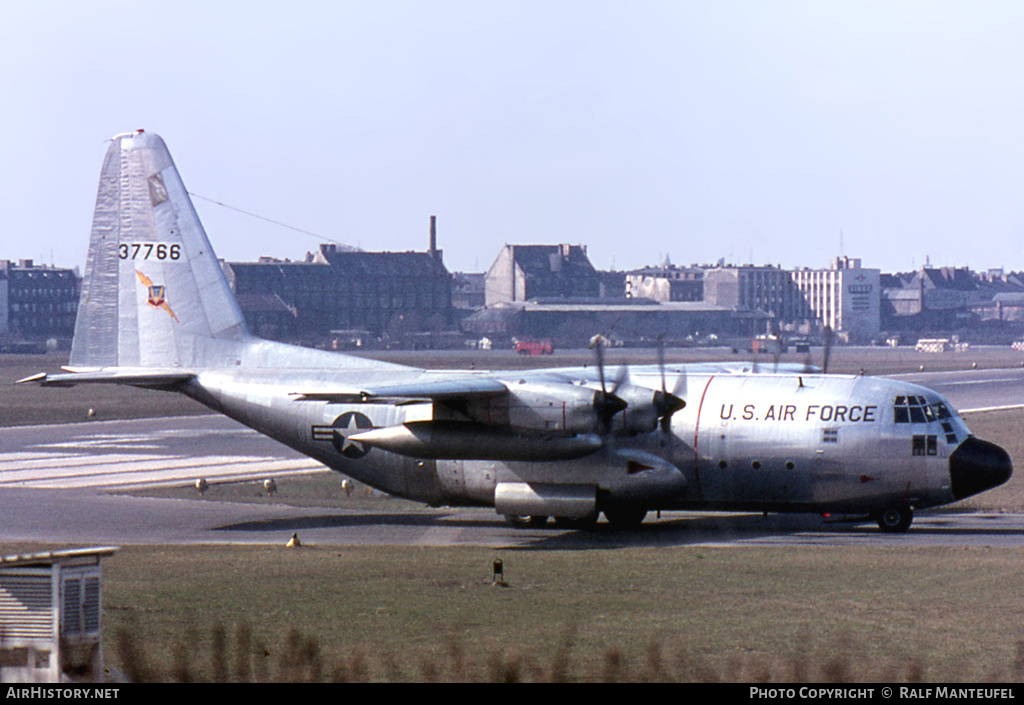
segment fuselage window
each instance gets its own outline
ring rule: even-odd
[[[929,404],[922,396],[896,396],[894,406],[894,423],[927,423],[951,417],[952,415],[944,403]]]
[[[838,443],[838,429],[832,428],[823,429],[822,443]]]
[[[914,435],[912,438],[912,456],[933,456],[937,455],[937,436],[933,435]]]

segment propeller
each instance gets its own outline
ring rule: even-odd
[[[822,373],[827,375],[831,351],[833,336],[833,331],[830,326],[826,325],[823,330],[824,338]]]
[[[658,415],[661,429],[666,433],[671,429],[671,415],[687,406],[681,395],[685,394],[686,382],[685,370],[677,379],[672,393],[668,393],[665,370],[665,360],[664,335],[658,337],[658,362],[661,380],[661,389],[655,392],[653,404]]]
[[[823,354],[822,365],[820,368],[813,366],[811,354],[808,352],[804,360],[804,366],[803,371],[806,373],[818,373],[827,374],[830,360],[833,339],[834,335],[831,327],[826,325],[822,328],[823,348]]]
[[[628,407],[627,402],[614,394],[626,377],[627,372],[626,368],[621,368],[619,375],[615,382],[611,392],[608,391],[604,366],[603,342],[599,339],[595,339],[592,344],[595,349],[601,391],[595,394],[593,406],[603,435],[610,432],[612,421],[615,415]]]

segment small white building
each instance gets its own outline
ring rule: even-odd
[[[0,557],[0,682],[39,682],[98,681],[103,679],[101,640],[101,558],[114,554],[118,547],[96,547]]]

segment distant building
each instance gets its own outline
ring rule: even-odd
[[[797,294],[792,282],[791,271],[768,265],[760,266],[747,265],[743,266],[719,266],[704,270],[704,301],[709,304],[730,308],[760,310],[770,314],[779,321],[794,321],[797,304]]]
[[[519,303],[498,305],[481,310],[463,320],[462,327],[466,333],[476,337],[484,336],[498,340],[520,337],[552,340],[558,348],[586,347],[595,335],[600,334],[615,344],[636,345],[653,345],[661,338],[669,345],[728,344],[749,339],[763,330],[770,316],[759,311],[729,309],[700,302],[657,302],[646,299],[623,299],[618,300],[596,299],[577,299],[567,300],[545,299]]]
[[[486,277],[485,273],[471,273],[457,272],[452,274],[452,293],[453,305],[454,309],[473,310],[481,308],[485,305],[485,297]]]
[[[970,307],[992,302],[995,290],[1012,291],[1014,287],[995,287],[992,283],[982,287],[980,278],[968,269],[947,267],[936,268],[925,266],[913,272],[886,276],[884,282],[883,326],[889,330],[922,331],[951,331],[968,325],[973,317],[970,311]]]
[[[601,278],[588,259],[585,246],[562,244],[558,245],[505,245],[486,274],[485,304],[489,307],[496,304],[524,302],[537,299],[597,298],[601,296]]]
[[[833,260],[827,269],[806,268],[793,270],[772,266],[718,266],[704,271],[704,302],[719,306],[763,311],[772,315],[778,327],[801,330],[805,333],[817,332],[827,326],[847,340],[866,341],[880,332],[880,270],[863,268],[859,259],[841,257]]]
[[[9,283],[6,268],[0,268],[0,339],[7,337],[9,330],[9,306],[8,301]]]
[[[443,262],[432,233],[431,248],[425,252],[374,252],[352,251],[326,244],[300,262],[263,258],[256,262],[224,262],[222,266],[248,324],[255,333],[264,337],[325,345],[332,339],[387,337],[394,342],[427,331],[437,332],[449,328],[453,323],[452,279]]]
[[[697,302],[704,301],[704,269],[699,267],[680,268],[670,264],[659,267],[650,267],[628,272],[625,276],[625,295],[630,298],[641,298],[661,302]]]
[[[881,270],[862,268],[860,259],[841,257],[833,260],[829,269],[803,269],[792,272],[794,287],[797,293],[797,303],[793,314],[795,321],[813,321],[822,326],[827,326],[851,342],[868,342],[881,331]]]
[[[35,264],[32,260],[23,259],[15,263],[9,260],[0,260],[0,333],[15,341],[33,341],[44,342],[48,340],[68,341],[73,337],[80,287],[80,276],[76,270]]]

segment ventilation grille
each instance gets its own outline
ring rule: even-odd
[[[50,576],[40,576],[0,575],[0,642],[27,639],[44,639],[53,637],[54,617]]]

